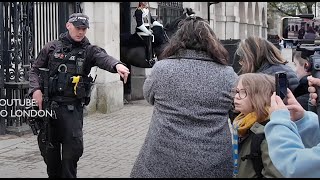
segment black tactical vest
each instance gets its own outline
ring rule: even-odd
[[[49,69],[49,96],[52,97],[58,96],[63,97],[79,98],[83,98],[84,95],[80,92],[85,91],[84,88],[80,86],[80,84],[77,85],[77,91],[80,93],[75,93],[75,88],[76,84],[73,81],[78,77],[84,77],[83,70],[85,60],[85,56],[86,46],[84,47],[71,48],[71,46],[65,44],[59,41],[55,49],[49,57],[48,67]]]

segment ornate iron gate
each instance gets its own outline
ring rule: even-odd
[[[20,107],[4,105],[4,101],[1,104],[1,100],[8,100],[9,103],[13,99],[24,99],[26,96],[29,88],[28,73],[30,66],[38,53],[45,43],[54,39],[57,39],[59,34],[65,31],[65,24],[70,14],[76,12],[81,12],[80,2],[4,2],[0,2],[0,29],[0,106],[0,131],[0,135],[8,133],[13,133],[19,135],[30,129],[25,123],[26,119],[22,117],[13,117],[10,113],[15,111]],[[2,112],[7,112],[7,114],[1,113]]]
[[[157,10],[158,18],[162,20],[162,24],[164,25],[167,23],[168,23],[177,18],[183,14],[183,2],[158,2],[158,8]]]

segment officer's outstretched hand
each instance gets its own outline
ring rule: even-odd
[[[317,95],[316,88],[314,87],[319,86],[320,88],[320,80],[319,78],[315,78],[311,76],[309,76],[307,77],[309,86],[308,90],[310,94],[310,97],[312,105],[316,106]]]
[[[41,109],[42,111],[42,107],[43,95],[41,91],[42,90],[37,90],[33,92],[32,98],[35,100],[36,100],[37,103],[40,111]]]
[[[125,66],[122,64],[117,64],[116,67],[118,73],[123,79],[125,84],[127,81],[128,75],[130,74],[129,69]]]

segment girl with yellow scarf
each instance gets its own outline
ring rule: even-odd
[[[267,143],[264,136],[261,145],[260,143],[261,154],[258,155],[258,158],[261,158],[263,167],[260,172],[257,173],[255,169],[256,161],[252,161],[251,149],[252,137],[258,134],[264,134],[264,125],[268,122],[269,118],[270,97],[275,90],[275,80],[274,76],[260,73],[247,73],[239,76],[236,86],[233,91],[234,99],[234,109],[240,113],[234,120],[232,126],[234,157],[234,177],[239,178],[273,177],[283,177],[276,169],[272,163],[269,156],[268,151]]]

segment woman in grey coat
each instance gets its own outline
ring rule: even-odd
[[[227,65],[228,59],[228,53],[216,37],[208,22],[199,17],[189,17],[178,24],[180,28],[172,38],[169,44],[162,54],[162,58],[154,66],[150,75],[146,80],[143,87],[143,91],[145,99],[154,106],[153,114],[145,141],[136,160],[131,173],[130,177],[149,178],[154,178],[221,177],[232,177],[233,164],[232,157],[232,147],[231,136],[228,124],[228,112],[232,107],[233,98],[231,95],[231,89],[236,81],[237,76],[232,67]]]

